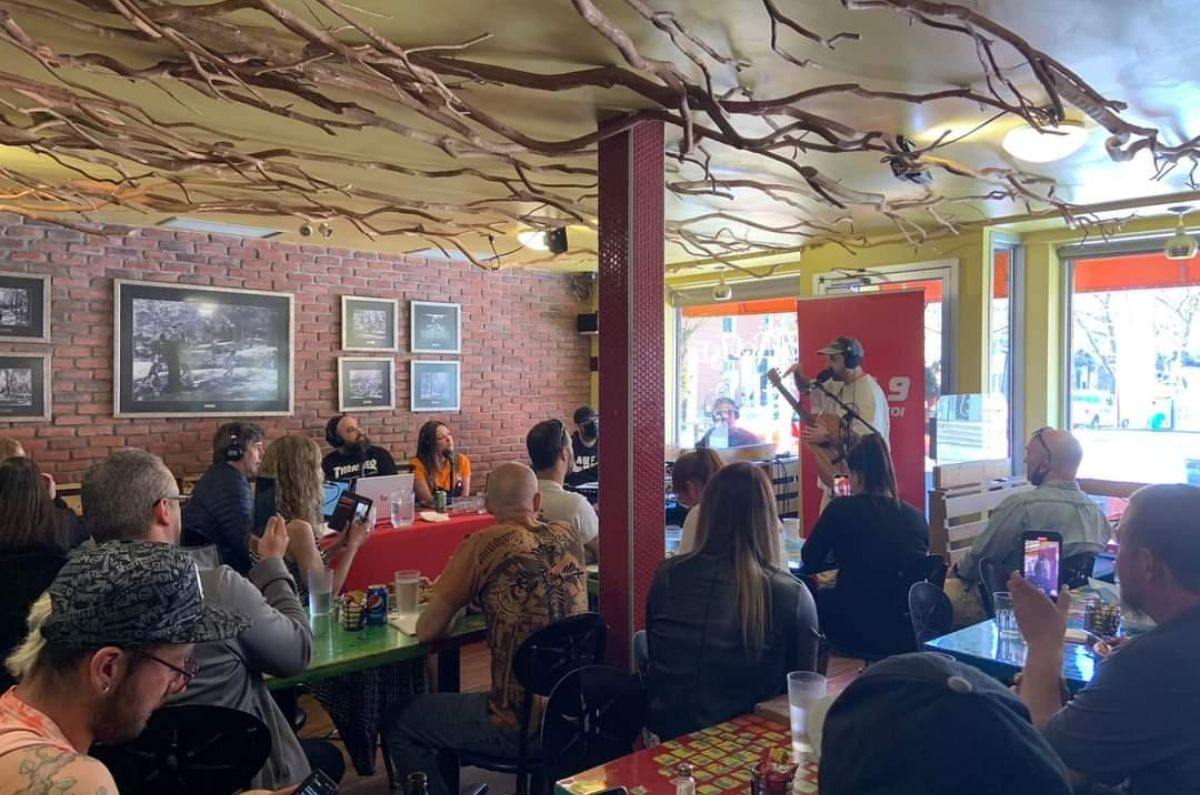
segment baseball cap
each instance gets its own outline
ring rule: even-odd
[[[595,409],[590,406],[582,406],[577,408],[573,414],[573,421],[577,424],[582,424],[592,418],[597,416]]]
[[[925,652],[893,656],[867,668],[833,703],[824,723],[819,778],[820,792],[827,795],[913,792],[934,795],[968,792],[984,795],[1071,795],[1064,764],[1032,724],[1028,710],[1014,694],[990,676],[942,654]]]
[[[861,359],[865,353],[861,343],[857,338],[846,336],[838,336],[823,348],[816,352],[821,355],[853,355]]]
[[[197,570],[190,556],[169,544],[141,541],[119,540],[81,547],[73,553],[48,588],[52,612],[40,631],[49,642],[62,647],[84,649],[100,646],[132,647],[155,644],[201,643],[234,637],[249,627],[251,620],[240,613],[204,605]]]

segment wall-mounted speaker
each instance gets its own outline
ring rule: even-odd
[[[587,313],[577,314],[577,329],[578,333],[586,335],[594,335],[598,334],[598,313]]]
[[[560,227],[546,231],[546,241],[549,251],[553,254],[565,253],[568,249],[567,232],[565,227]]]

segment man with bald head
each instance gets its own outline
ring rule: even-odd
[[[447,795],[446,786],[437,769],[438,750],[482,752],[494,757],[517,758],[519,728],[518,711],[525,695],[512,670],[512,655],[530,634],[552,623],[587,610],[586,581],[583,546],[568,525],[540,520],[541,497],[534,471],[520,463],[507,463],[492,470],[487,483],[486,504],[498,523],[463,540],[436,583],[429,602],[416,627],[418,639],[425,644],[447,634],[458,612],[473,602],[481,606],[487,620],[492,685],[489,693],[440,693],[419,695],[391,710],[385,720],[385,744],[402,779],[417,771],[427,774],[430,795]]]
[[[1037,488],[1007,497],[990,515],[987,529],[974,540],[970,551],[957,564],[958,577],[971,583],[979,578],[979,562],[985,559],[998,562],[1008,573],[1021,568],[1023,552],[1021,537],[1025,531],[1054,531],[1062,534],[1064,558],[1101,551],[1110,539],[1109,524],[1100,510],[1081,489],[1075,478],[1084,453],[1079,442],[1070,432],[1046,427],[1034,432],[1026,445],[1025,462],[1028,480]]]

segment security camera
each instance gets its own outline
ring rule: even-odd
[[[313,236],[315,230],[312,224],[308,223],[303,223],[299,228],[299,232],[302,237],[309,237]]]
[[[1182,205],[1169,207],[1167,211],[1176,214],[1178,218],[1175,233],[1164,242],[1163,251],[1166,258],[1170,260],[1186,260],[1195,257],[1198,249],[1197,241],[1192,237],[1186,234],[1184,226],[1184,215],[1191,207]]]

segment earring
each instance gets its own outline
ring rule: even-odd
[[[107,681],[101,684],[101,693],[108,693],[110,689],[110,685]]]

